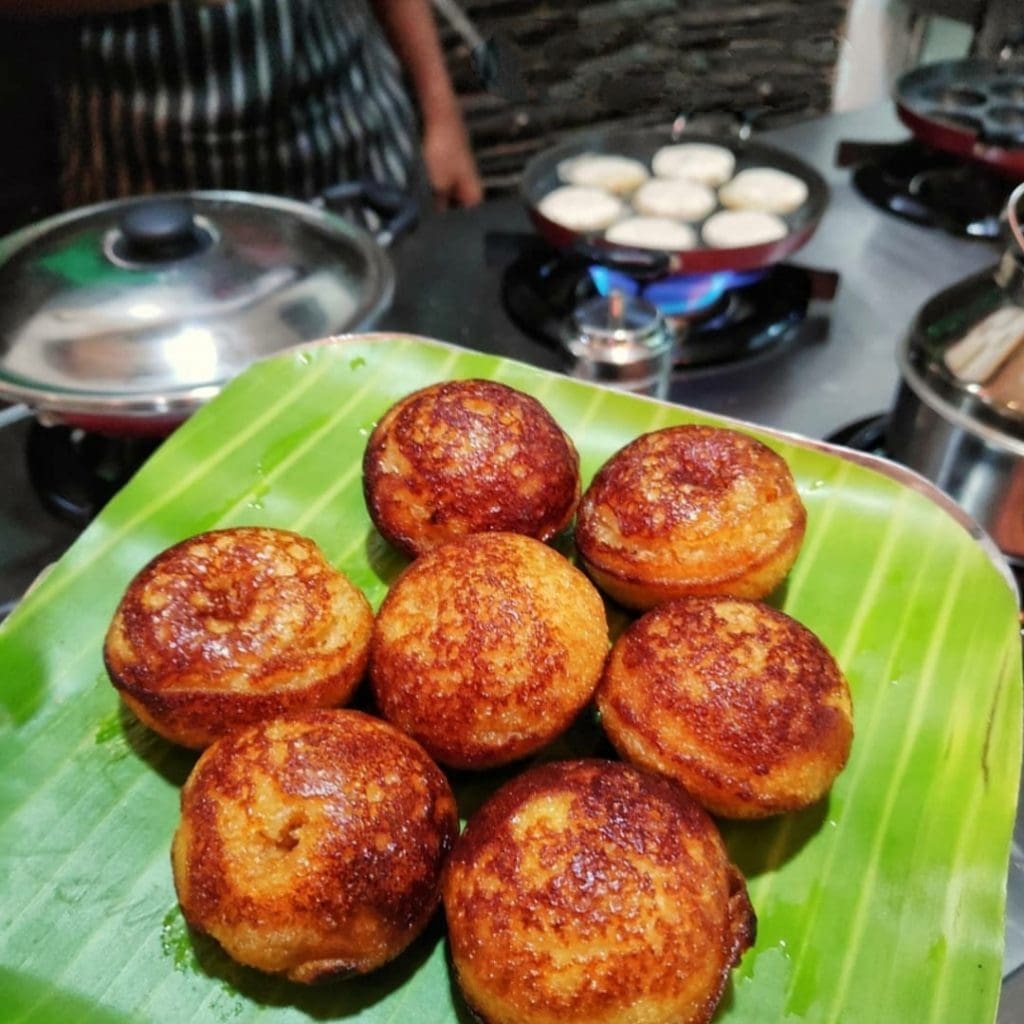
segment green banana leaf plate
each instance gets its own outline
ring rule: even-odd
[[[270,524],[309,534],[377,605],[404,562],[376,533],[364,511],[360,461],[369,430],[392,401],[429,381],[473,376],[497,379],[534,395],[547,406],[580,449],[585,482],[611,453],[641,432],[683,422],[726,423],[688,409],[591,386],[500,359],[409,336],[373,334],[295,350],[251,367],[167,440],[0,629],[0,1015],[6,1022],[135,1022],[349,1020],[386,1024],[469,1020],[449,976],[441,915],[398,961],[369,976],[311,990],[235,966],[211,940],[189,932],[176,905],[168,857],[180,789],[196,756],[163,742],[123,711],[103,671],[100,644],[128,579],[156,552],[186,536],[223,525]],[[995,1018],[1001,974],[1007,871],[1021,759],[1021,654],[1015,593],[986,548],[921,480],[877,470],[824,445],[740,424],[784,455],[794,472],[809,514],[806,541],[791,576],[772,600],[815,631],[834,653],[852,684],[856,733],[851,759],[825,802],[802,813],[724,828],[731,854],[747,875],[760,927],[715,1019],[719,1024],[800,1022],[982,1024]],[[508,774],[454,780],[464,813]],[[585,753],[596,737],[585,721],[546,756]]]

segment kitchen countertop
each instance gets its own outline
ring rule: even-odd
[[[1000,247],[989,243],[957,239],[935,230],[918,227],[876,210],[851,188],[849,170],[833,167],[835,147],[841,139],[888,141],[907,136],[887,104],[865,110],[824,118],[758,136],[800,155],[824,174],[831,188],[830,204],[814,238],[791,258],[792,263],[840,272],[839,292],[830,304],[812,304],[809,317],[785,344],[744,362],[689,372],[673,381],[670,398],[687,405],[812,437],[822,437],[851,422],[890,408],[898,380],[896,352],[919,306],[942,288],[995,261]],[[509,195],[472,210],[425,214],[417,231],[396,243],[392,254],[397,272],[396,297],[379,328],[409,331],[554,369],[559,367],[558,353],[515,328],[504,312],[500,297],[500,265],[485,260],[484,237],[489,232],[532,231],[519,199]],[[48,516],[29,488],[24,469],[25,422],[0,429],[0,457],[9,474],[0,501],[0,568],[6,595],[18,595],[41,568],[59,556],[79,531]],[[998,1024],[1024,1021],[1024,827],[1018,818],[1010,879],[1004,993]]]

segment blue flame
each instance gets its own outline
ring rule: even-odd
[[[753,283],[763,276],[764,270],[724,271],[691,275],[676,275],[645,283],[638,281],[626,274],[601,265],[592,265],[589,269],[590,276],[599,294],[608,296],[614,289],[628,295],[643,297],[666,315],[688,315],[710,308],[730,290]]]

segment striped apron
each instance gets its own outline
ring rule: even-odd
[[[66,75],[60,132],[63,206],[70,207],[113,197],[158,191],[221,188],[308,197],[339,181],[368,178],[408,188],[418,156],[418,127],[396,60],[365,0],[235,0],[205,6],[176,2],[88,19],[81,26]]]

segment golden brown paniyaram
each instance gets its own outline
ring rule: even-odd
[[[731,863],[713,821],[677,784],[617,762],[591,760],[549,763],[524,773],[502,787],[470,820],[443,870],[443,896],[455,976],[468,1003],[486,1024],[704,1024],[711,1019],[732,969],[754,939],[755,919],[741,874]]]
[[[232,729],[287,712],[343,704],[351,695],[365,672],[373,620],[372,608],[360,590],[329,564],[314,541],[290,531],[261,527],[238,527],[204,533],[184,540],[159,554],[129,582],[104,640],[104,659],[109,676],[125,702],[143,722],[170,741],[200,749]]]
[[[371,434],[363,460],[364,494],[371,519],[384,537],[411,558],[456,537],[483,531],[513,531],[547,541],[570,523],[580,495],[579,461],[575,446],[546,409],[534,398],[498,382],[472,379],[451,381],[426,387],[403,398],[388,410]]]
[[[758,599],[769,593],[786,575],[800,550],[807,517],[786,460],[756,439],[734,430],[687,424],[644,434],[613,455],[598,472],[580,503],[575,533],[576,547],[589,573],[601,589],[623,605],[644,610],[670,598],[693,594],[719,594]]]
[[[421,747],[387,723],[356,711],[324,710],[267,721],[222,738],[201,755],[182,790],[180,822],[172,846],[173,877],[183,913],[190,926],[212,936],[240,963],[306,983],[373,970],[398,955],[420,933],[437,906],[442,865],[458,833],[456,803],[446,780]]]
[[[510,532],[473,535],[433,549],[409,565],[392,586],[377,615],[371,649],[370,678],[377,704],[385,717],[420,742],[435,759],[450,766],[477,769],[504,764],[532,753],[564,731],[589,701],[600,677],[609,644],[604,604],[593,584],[558,552],[533,538]]]
[[[798,810],[818,801],[826,793],[847,761],[853,736],[852,705],[848,684],[828,650],[810,630],[782,612],[760,603],[729,598],[691,597],[662,604],[633,623],[615,642],[596,697],[604,729],[618,751],[626,760],[674,778],[715,815],[737,818],[754,818]]]

